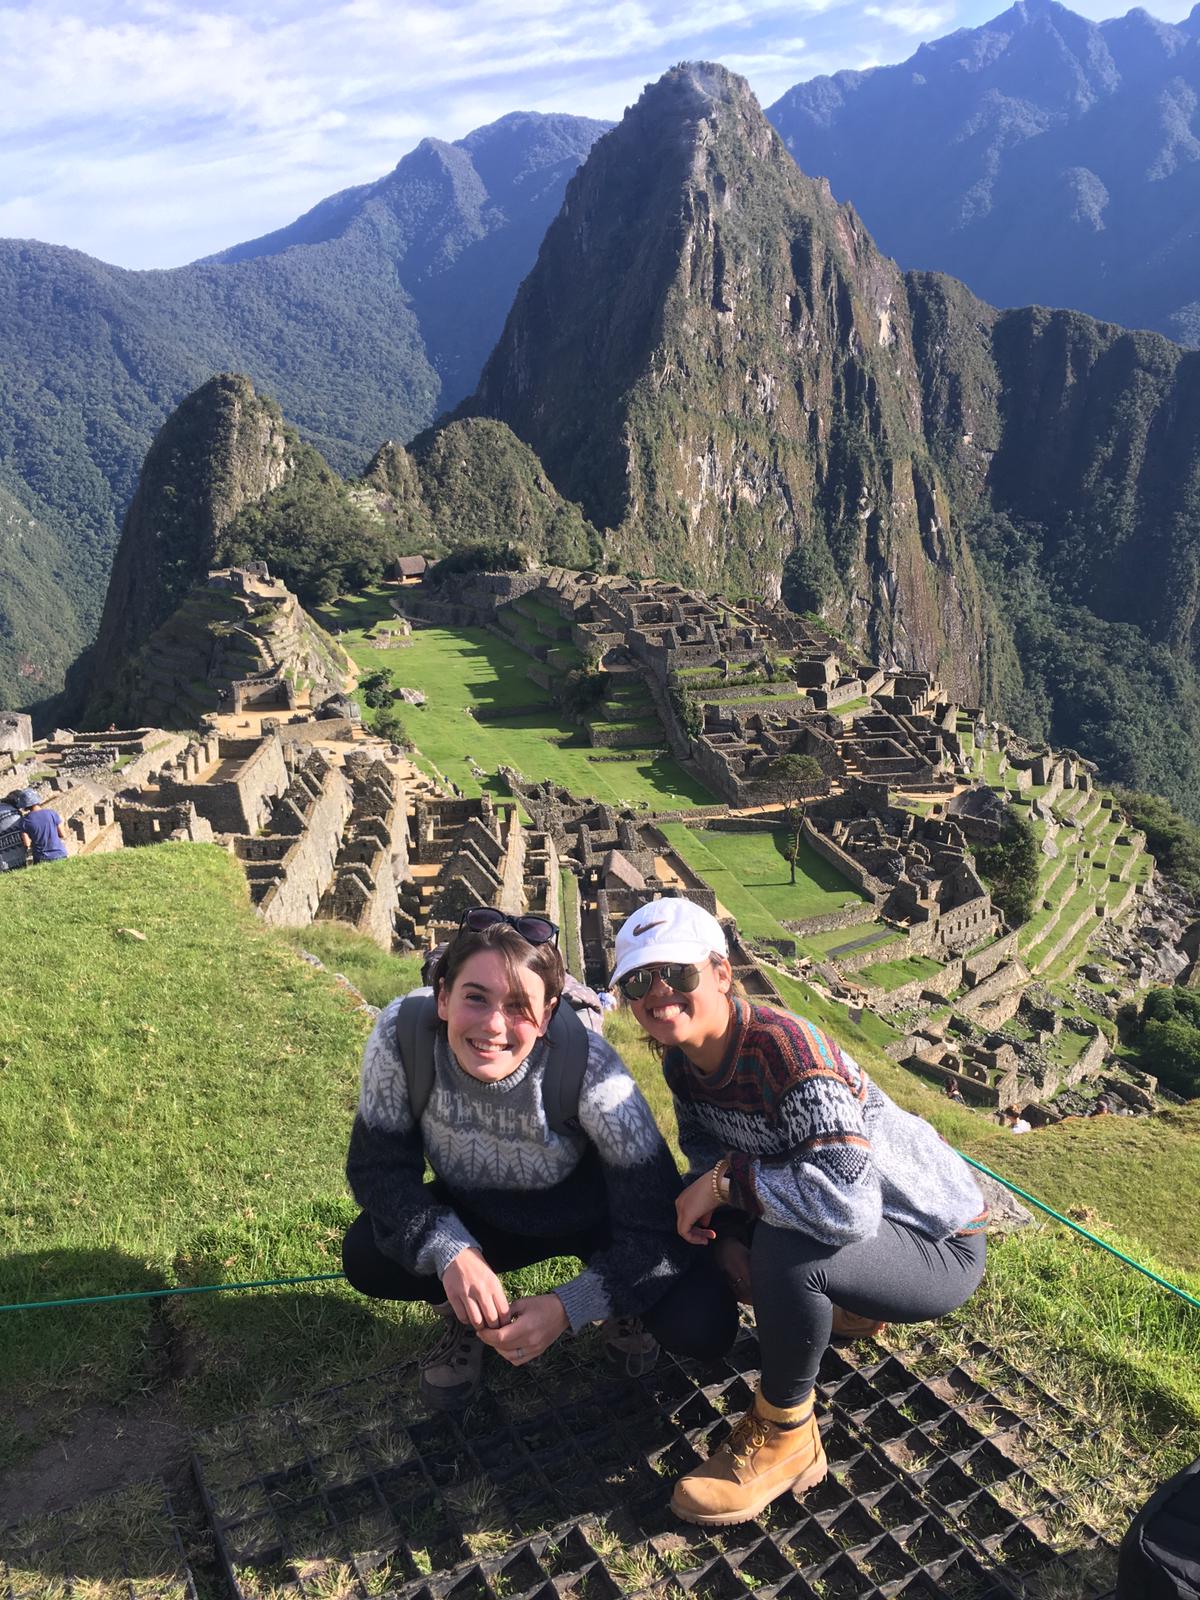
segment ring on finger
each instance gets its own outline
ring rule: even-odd
[[[524,1352],[523,1347],[516,1347],[515,1354],[518,1359],[524,1359]]]

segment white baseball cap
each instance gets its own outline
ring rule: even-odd
[[[630,972],[644,965],[673,963],[702,964],[713,953],[728,957],[728,947],[724,930],[715,916],[687,898],[662,898],[648,903],[631,914],[618,931],[615,943],[615,963],[609,981],[613,985]]]

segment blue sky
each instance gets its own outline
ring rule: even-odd
[[[0,0],[0,236],[37,237],[131,267],[172,266],[282,225],[328,194],[384,174],[426,134],[452,140],[512,109],[557,110],[616,119],[646,84],[682,58],[716,59],[747,76],[764,106],[792,84],[821,73],[904,60],[925,40],[983,22],[1005,8],[1001,0],[701,0],[684,10],[673,0],[431,0],[408,4],[353,0],[332,4],[285,0],[238,6],[199,0],[43,0],[7,6]],[[1152,0],[1152,13],[1172,22],[1188,14],[1192,0]],[[1109,3],[1080,0],[1071,8],[1097,20],[1116,11]]]

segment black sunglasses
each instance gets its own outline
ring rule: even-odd
[[[558,941],[558,926],[548,919],[534,915],[513,916],[494,908],[484,907],[472,907],[465,912],[460,923],[460,932],[481,932],[490,927],[502,924],[512,927],[531,945],[539,945]]]
[[[700,981],[702,968],[688,964],[667,963],[657,967],[645,967],[636,969],[619,980],[618,986],[627,1000],[640,1000],[648,994],[656,978],[661,978],[666,986],[678,993],[690,993],[696,990]]]

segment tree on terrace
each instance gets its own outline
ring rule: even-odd
[[[790,753],[775,757],[767,768],[767,775],[775,786],[784,792],[785,857],[789,863],[791,884],[795,884],[805,810],[804,803],[809,791],[824,775],[820,763],[810,755]]]

